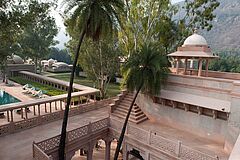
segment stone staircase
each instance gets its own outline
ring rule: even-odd
[[[115,105],[113,105],[111,111],[111,115],[114,116],[124,119],[125,119],[126,116],[128,112],[128,110],[132,102],[134,94],[132,93],[127,92],[119,96],[119,100],[117,101]],[[135,104],[132,109],[129,120],[131,122],[138,124],[148,119],[148,118],[139,107]]]

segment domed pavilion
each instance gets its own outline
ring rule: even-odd
[[[214,54],[211,50],[207,43],[207,42],[204,37],[200,35],[195,31],[194,33],[185,40],[183,45],[180,47],[178,47],[177,51],[167,55],[169,56],[167,57],[172,57],[176,63],[175,68],[175,73],[178,74],[188,74],[192,75],[194,71],[198,70],[197,71],[197,75],[199,76],[202,76],[203,61],[205,61],[205,76],[208,76],[208,72],[209,60],[219,58],[219,56]],[[195,70],[193,64],[194,59],[196,61],[197,59],[198,63],[197,67]],[[183,62],[183,72],[180,72],[180,62]],[[189,64],[188,61],[190,61],[190,65],[187,64]]]

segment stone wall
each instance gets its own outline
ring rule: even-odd
[[[18,71],[22,71],[35,72],[35,65],[33,64],[8,64],[6,68],[6,70],[7,76],[11,77],[12,76],[16,76],[13,74],[17,74]]]

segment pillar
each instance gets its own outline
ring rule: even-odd
[[[106,139],[104,139],[105,145],[105,160],[110,160],[111,146],[111,144],[112,140],[108,138]]]
[[[75,152],[70,152],[66,154],[65,155],[65,160],[71,160],[72,158],[75,154]]]
[[[187,64],[188,60],[189,59],[185,58],[185,63],[184,74],[186,74],[187,70]]]
[[[127,145],[125,142],[126,141],[123,141],[122,148],[122,155],[123,153],[122,157],[123,155],[123,160],[128,160],[128,156]]]
[[[179,72],[179,66],[180,60],[181,59],[177,58],[176,69],[176,74],[180,73]]]
[[[87,154],[87,160],[93,160],[93,150],[96,143],[97,142],[93,141],[91,142],[90,142],[88,147]]]
[[[202,59],[199,59],[198,74],[199,78],[201,76],[202,68]]]
[[[205,72],[205,76],[208,77],[208,73],[209,61],[210,60],[206,59],[206,65]]]

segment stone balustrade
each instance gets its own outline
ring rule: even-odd
[[[53,78],[44,76],[42,75],[36,74],[31,72],[23,71],[19,71],[17,75],[25,79],[40,83],[44,85],[48,85],[54,87],[54,88],[67,91],[68,90],[69,82]],[[87,91],[98,92],[100,91],[96,89],[91,87],[85,86],[78,84],[74,83],[73,86],[73,91],[77,91],[75,92],[82,91]]]
[[[83,148],[88,148],[89,144],[91,144],[92,148],[94,146],[96,141],[100,139],[104,139],[108,137],[109,118],[104,118],[104,119],[97,121],[73,130],[67,132],[66,143],[66,159],[70,159],[74,155],[75,151],[79,150]],[[58,149],[60,141],[60,135],[57,135],[57,136],[50,138],[40,142],[33,142],[33,158],[36,160],[49,160],[58,159]],[[70,153],[71,156],[67,155]]]
[[[30,100],[30,101],[15,103],[11,104],[1,105],[0,109],[0,113],[4,113],[6,117],[0,120],[0,136],[20,131],[21,130],[33,127],[39,125],[49,123],[49,122],[61,119],[63,116],[64,111],[67,99],[67,94],[59,95],[45,98]],[[96,102],[96,95],[99,91],[97,89],[77,84],[74,84],[73,87],[73,92],[71,97],[70,112],[70,116],[74,115],[101,107],[105,106],[104,104],[109,102],[109,100],[105,100],[100,102]],[[17,76],[36,82],[46,85],[49,85],[55,88],[63,90],[68,90],[69,82],[64,81],[25,71],[19,71]]]
[[[175,141],[167,139],[156,134],[151,131],[147,131],[133,125],[128,124],[125,136],[125,143],[134,146],[138,147],[139,146],[145,146],[144,149],[149,149],[149,153],[146,153],[149,155],[144,155],[143,157],[147,160],[151,157],[155,157],[158,159],[162,158],[162,156],[167,157],[170,159],[177,158],[175,159],[186,160],[186,159],[193,160],[197,159],[200,160],[218,160],[218,157],[209,155],[193,149],[184,145],[179,141]],[[122,122],[112,118],[110,120],[110,134],[113,138],[117,138],[120,135],[121,127],[123,124]],[[156,150],[158,151],[159,155],[154,155],[154,154],[150,152],[155,150]],[[130,150],[126,149],[125,151],[126,155]],[[127,148],[126,146],[125,149]]]
[[[17,132],[40,125],[48,123],[54,121],[62,119],[64,114],[65,107],[67,95],[58,95],[60,96],[49,97],[47,98],[34,100],[26,102],[23,102],[1,106],[0,112],[6,113],[7,117],[6,119],[2,119],[1,121],[5,120],[6,122],[0,126],[0,136],[6,135],[8,134]],[[108,106],[113,101],[110,99],[99,101],[93,101],[89,99],[82,101],[83,97],[89,97],[90,93],[81,93],[86,91],[81,91],[72,94],[72,102],[70,108],[69,116],[73,116],[76,115],[103,107]],[[19,112],[19,115],[14,112]]]

